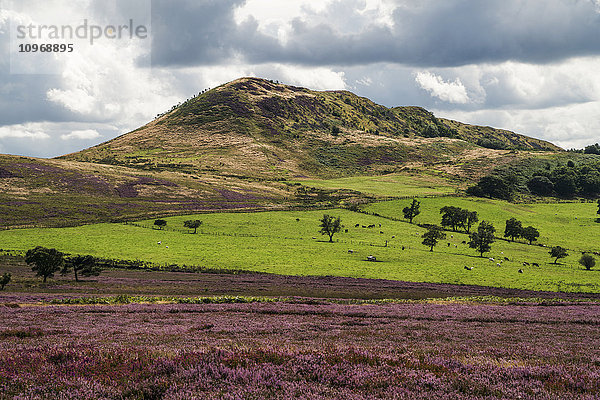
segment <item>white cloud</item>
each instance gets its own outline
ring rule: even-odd
[[[42,125],[37,123],[28,123],[30,124],[16,125],[4,126],[0,127],[0,139],[14,138],[21,139],[27,139],[42,140],[51,138],[44,130]]]
[[[426,71],[427,72],[418,72],[415,77],[415,81],[420,85],[420,87],[429,92],[431,96],[436,97],[443,101],[458,104],[465,104],[469,102],[469,97],[465,87],[459,78],[457,78],[452,82],[447,82],[443,80],[441,76],[436,75]]]
[[[96,130],[90,129],[86,129],[88,130],[75,130],[68,134],[64,134],[59,137],[63,140],[71,140],[75,139],[80,140],[90,140],[98,138],[101,136]]]

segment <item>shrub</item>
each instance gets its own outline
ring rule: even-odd
[[[592,255],[588,254],[583,254],[579,261],[579,262],[586,270],[590,270],[595,266],[596,262],[595,258]]]

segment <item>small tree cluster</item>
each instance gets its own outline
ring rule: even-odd
[[[5,287],[11,280],[12,275],[9,273],[5,273],[1,276],[0,277],[0,290],[4,290]]]
[[[472,225],[478,222],[478,216],[476,211],[471,211],[457,207],[451,206],[445,206],[440,209],[440,213],[442,216],[441,225],[444,227],[448,227],[455,231],[461,228],[466,232],[469,233]]]
[[[434,246],[436,246],[439,240],[446,238],[446,234],[443,232],[442,228],[438,226],[433,225],[428,227],[428,231],[422,235],[423,239],[422,244],[429,247],[432,253]]]
[[[537,239],[540,235],[538,230],[532,226],[524,227],[522,226],[522,222],[513,217],[507,220],[504,233],[504,237],[510,238],[512,242],[513,241],[518,238],[522,238],[528,241],[530,245]]]
[[[477,250],[483,258],[483,253],[491,251],[491,244],[496,240],[494,235],[496,230],[492,224],[485,221],[482,221],[479,225],[477,231],[471,234],[470,235],[469,247]]]
[[[414,198],[410,206],[404,208],[403,210],[404,218],[408,220],[411,224],[412,223],[414,218],[418,215],[420,214],[420,202],[415,199]]]

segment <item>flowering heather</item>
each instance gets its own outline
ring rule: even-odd
[[[265,398],[346,399],[595,399],[600,394],[600,306],[591,304],[553,306],[469,304],[398,304],[376,305],[303,304],[286,302],[234,304],[135,304],[116,306],[58,306],[14,308],[0,307],[0,398],[31,399],[213,399],[261,399]]]

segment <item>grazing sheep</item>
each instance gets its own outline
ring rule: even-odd
[[[520,269],[519,268],[518,273],[523,273],[523,271],[524,270]]]
[[[451,238],[453,238],[453,235],[450,235]]]
[[[316,237],[312,237],[312,239],[316,239]]]
[[[500,263],[496,263],[497,267],[501,267],[502,265]]]
[[[371,255],[370,255],[368,256],[367,257],[367,261],[375,262],[376,261],[376,257]]]
[[[160,245],[162,244],[162,241],[158,241],[157,244]]]
[[[349,249],[348,252],[349,254],[353,254],[354,251],[351,249]]]
[[[362,228],[366,228],[366,226],[365,225],[361,225]]]
[[[464,266],[464,269],[469,270],[469,271],[473,269],[473,267]]]
[[[495,261],[493,257],[492,259],[490,256],[489,261],[495,262],[493,261]]]
[[[297,223],[299,220],[300,222],[300,218],[296,218]]]
[[[523,266],[529,266],[529,263],[527,262],[523,262]]]
[[[450,247],[451,244],[448,242],[447,245],[447,247]]]
[[[380,224],[382,223],[377,224],[379,225],[379,227],[383,226]]]
[[[539,264],[537,263],[532,263],[531,265],[535,267],[539,267]]]
[[[168,249],[169,247],[167,244],[166,248]]]

